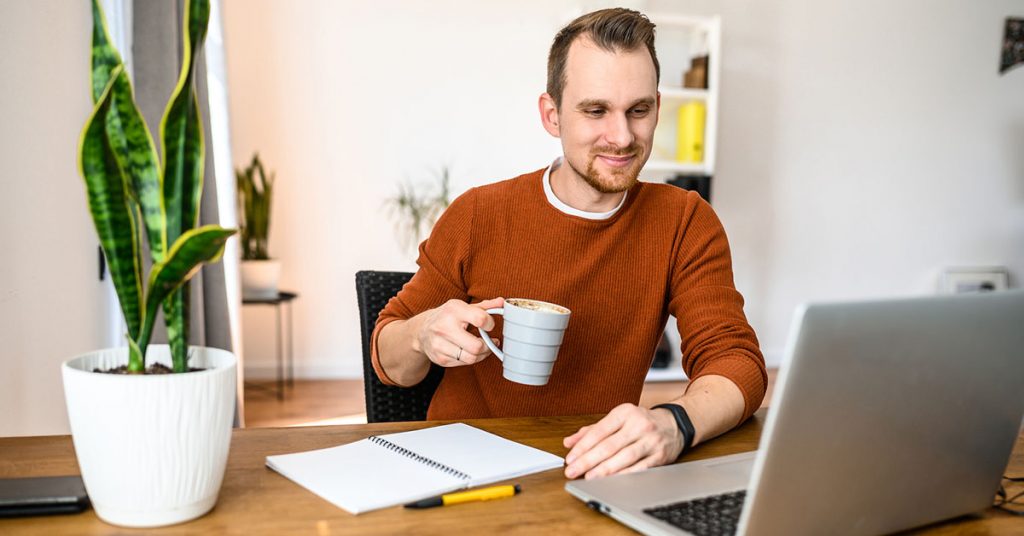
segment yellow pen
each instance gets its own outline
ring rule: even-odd
[[[503,498],[513,496],[521,491],[521,487],[518,485],[504,485],[447,494],[418,501],[404,505],[407,508],[414,508],[418,509],[452,505],[466,502],[481,501]]]

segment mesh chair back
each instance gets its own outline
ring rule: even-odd
[[[425,421],[428,407],[444,372],[443,368],[433,364],[426,378],[416,386],[403,388],[385,385],[378,378],[371,364],[371,337],[380,312],[391,298],[412,278],[413,273],[404,272],[359,271],[356,275],[356,285],[361,329],[366,413],[368,422]]]

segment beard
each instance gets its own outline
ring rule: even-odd
[[[638,177],[644,163],[641,149],[638,145],[634,144],[622,149],[617,149],[609,147],[597,147],[590,153],[585,171],[566,158],[568,165],[593,188],[597,191],[604,194],[610,194],[623,192],[629,189],[638,182]],[[603,173],[596,168],[597,154],[617,156],[635,155],[634,161],[627,168],[613,169]]]

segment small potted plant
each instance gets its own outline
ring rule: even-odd
[[[422,239],[428,236],[434,224],[443,212],[451,203],[450,180],[450,174],[447,166],[442,166],[440,173],[437,177],[438,187],[435,193],[418,189],[410,183],[400,183],[398,194],[386,200],[392,211],[392,215],[395,221],[396,232],[401,248],[415,252]]]
[[[238,195],[242,257],[241,274],[243,289],[243,296],[248,299],[268,299],[277,297],[281,265],[279,261],[269,257],[268,240],[275,173],[268,176],[258,154],[254,154],[250,165],[243,169],[236,169],[236,180]]]
[[[203,515],[215,505],[224,473],[234,415],[237,360],[229,351],[187,346],[190,304],[187,280],[205,263],[217,261],[234,230],[211,225],[197,227],[203,179],[204,144],[193,79],[195,60],[203,44],[209,16],[209,0],[189,0],[184,4],[184,48],[180,75],[159,128],[164,160],[160,162],[153,139],[134,100],[131,84],[118,51],[112,47],[98,0],[93,0],[92,95],[95,106],[80,136],[79,163],[91,214],[127,326],[128,346],[90,352],[62,364],[65,395],[76,456],[93,507],[100,518],[112,524],[135,527],[152,527],[182,522]],[[149,345],[157,314],[163,309],[170,345]],[[143,283],[144,234],[153,266]]]

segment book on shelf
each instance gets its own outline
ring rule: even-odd
[[[689,162],[698,163],[703,161],[704,132],[706,115],[706,105],[702,102],[694,100],[685,103],[680,106],[678,114],[677,135],[677,145],[676,160],[680,162]]]

